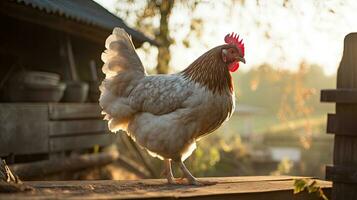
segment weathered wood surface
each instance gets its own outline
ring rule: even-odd
[[[32,154],[37,153],[48,152],[48,141],[49,141],[47,129],[47,118],[48,108],[46,104],[31,104],[9,103],[0,103],[0,156],[5,156],[12,153],[17,154]]]
[[[49,143],[51,152],[57,152],[65,150],[74,150],[83,149],[95,146],[96,145],[100,146],[104,146],[112,144],[116,141],[116,134],[108,133],[108,134],[86,135],[75,136],[67,137],[60,137],[50,138]]]
[[[0,194],[0,199],[14,200],[27,199],[63,199],[67,200],[84,199],[209,199],[207,200],[215,199],[230,200],[228,199],[251,200],[285,200],[289,199],[302,200],[314,200],[320,199],[314,194],[309,194],[306,192],[296,195],[293,194],[293,185],[294,179],[299,177],[279,176],[262,176],[258,177],[251,176],[247,177],[208,178],[201,178],[204,180],[215,181],[219,183],[209,186],[168,185],[166,184],[166,180],[160,179],[151,179],[131,181],[111,181],[107,180],[99,181],[65,181],[49,182],[45,181],[37,182],[24,182],[37,189],[29,193],[7,194]],[[326,195],[330,198],[330,193],[331,183],[326,181],[317,181],[317,184],[322,187]]]
[[[346,36],[344,42],[344,48],[343,55],[337,74],[337,90],[325,90],[321,91],[321,101],[328,102],[336,102],[336,115],[329,114],[328,119],[327,132],[335,134],[333,166],[328,166],[326,170],[326,177],[333,181],[332,198],[334,200],[357,200],[357,181],[356,177],[357,161],[357,82],[357,33],[351,33]]]
[[[119,159],[119,153],[115,151],[111,151],[109,152],[104,152],[93,154],[88,154],[61,159],[60,158],[56,159],[46,160],[35,162],[10,165],[10,169],[18,176],[22,179],[26,179],[35,177],[39,177],[62,172],[82,170],[91,167],[98,166],[102,166],[113,162]]]
[[[101,110],[98,104],[92,103],[0,103],[0,156],[17,155],[29,155],[37,153],[45,154],[70,150],[90,148],[95,145],[104,146],[111,144],[116,141],[118,135],[110,134],[106,122],[102,120]]]
[[[58,120],[79,119],[94,118],[98,118],[102,119],[103,117],[101,114],[101,109],[98,104],[94,103],[50,103],[49,106],[49,118],[52,120]]]
[[[333,180],[345,183],[350,183],[352,184],[357,182],[357,168],[353,168],[344,166],[332,166],[328,165],[330,166],[326,166],[326,173],[327,177],[326,178],[330,180]]]
[[[109,132],[107,124],[101,119],[93,119],[89,120],[75,120],[67,121],[69,120],[63,121],[53,121],[49,122],[49,135],[52,136],[67,136],[79,134],[83,134],[103,132]]]

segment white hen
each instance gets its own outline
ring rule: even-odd
[[[108,124],[110,130],[114,132],[121,129],[127,132],[137,143],[150,152],[150,154],[165,160],[168,183],[175,183],[171,170],[171,161],[178,162],[184,174],[190,184],[202,184],[188,171],[183,162],[192,152],[196,146],[196,141],[205,134],[209,133],[218,128],[231,114],[234,107],[234,95],[232,81],[229,71],[235,71],[238,67],[238,61],[244,61],[244,46],[232,35],[226,37],[226,44],[214,48],[200,57],[181,73],[167,75],[147,75],[141,62],[136,53],[130,37],[123,29],[116,28],[106,41],[106,49],[102,55],[102,59],[105,63],[102,69],[106,76],[100,87],[101,93],[99,101]]]

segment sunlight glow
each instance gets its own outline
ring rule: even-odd
[[[247,70],[263,63],[267,63],[277,68],[296,70],[302,61],[315,64],[322,66],[326,74],[333,74],[335,73],[342,55],[344,35],[357,30],[357,2],[353,0],[341,1],[336,0],[326,1],[308,1],[290,0],[286,7],[282,6],[283,0],[268,1],[261,0],[258,7],[256,1],[246,1],[244,6],[237,4],[234,7],[232,13],[226,5],[228,1],[214,1],[207,3],[201,3],[194,14],[204,19],[204,28],[202,36],[198,41],[193,41],[191,47],[187,49],[179,42],[172,46],[172,56],[171,65],[175,71],[181,70],[188,66],[192,61],[210,48],[223,43],[223,39],[226,34],[233,31],[241,34],[245,41],[247,65],[243,65],[240,69]],[[174,10],[170,23],[174,25],[182,23],[189,23],[188,14],[178,8]],[[145,64],[151,68],[155,66],[157,51],[151,50],[147,56],[141,50],[139,54]],[[109,10],[113,12],[117,1],[113,0],[95,0]],[[178,41],[182,41],[189,30],[182,27],[171,36]],[[222,13],[229,13],[229,17],[224,16]],[[132,23],[127,22],[129,26]]]

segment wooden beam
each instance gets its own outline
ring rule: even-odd
[[[67,137],[58,137],[50,138],[49,143],[50,148],[50,152],[59,152],[61,151],[72,150],[90,148],[96,146],[94,145],[105,146],[115,143],[116,139],[116,135],[114,133],[110,133],[106,134],[99,133],[96,135],[91,134]]]
[[[123,155],[121,155],[115,163],[119,164],[122,168],[123,167],[129,171],[137,175],[138,177],[143,178],[150,178],[150,174],[141,166],[137,164],[128,158]]]
[[[321,102],[333,102],[340,103],[353,104],[357,104],[357,89],[341,88],[337,89],[329,89],[321,90]]]
[[[80,119],[90,119],[94,118],[98,119],[102,119],[103,117],[101,114],[101,110],[100,106],[96,103],[50,103],[49,106],[49,116],[50,120],[59,120]]]
[[[76,171],[88,168],[90,167],[101,166],[111,163],[115,161],[119,158],[119,153],[115,151],[108,152],[103,152],[95,154],[88,154],[79,156],[71,157],[64,159],[57,159],[40,161],[31,163],[27,163],[11,165],[10,169],[22,179],[24,178],[26,179],[36,177],[40,177],[45,175],[52,174],[69,171]]]
[[[54,121],[50,121],[49,124],[49,135],[50,137],[57,136],[72,136],[74,135],[96,133],[96,134],[101,133],[108,133],[109,135],[109,130],[107,126],[106,122],[100,119],[90,119],[88,120],[70,120]]]
[[[66,39],[66,48],[67,56],[69,64],[70,70],[71,80],[74,81],[78,81],[79,79],[78,77],[76,64],[73,51],[72,45],[70,37],[67,36]]]
[[[197,199],[214,200],[222,199],[227,200],[237,199],[242,200],[285,200],[289,199],[298,200],[316,200],[321,199],[314,193],[303,192],[296,195],[293,194],[294,184],[294,179],[302,177],[278,176],[266,176],[260,177],[249,176],[247,177],[204,178],[200,179],[201,180],[218,182],[217,184],[208,186],[168,185],[166,180],[160,179],[130,180],[114,181],[110,180],[94,181],[47,181],[25,182],[27,184],[35,188],[34,192],[28,193],[10,194],[12,195],[0,194],[0,199],[10,199],[14,200],[25,199],[65,199],[124,199],[188,199],[193,200]],[[316,184],[321,187],[328,198],[330,198],[331,182],[316,180]]]
[[[146,151],[139,147],[138,144],[133,141],[130,137],[126,135],[130,143],[133,148],[137,153],[137,154],[140,158],[143,164],[150,173],[152,178],[159,178],[159,176],[158,172],[154,168],[150,162],[144,154],[144,150],[146,153]]]

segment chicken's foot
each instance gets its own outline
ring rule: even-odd
[[[184,161],[180,161],[179,164],[184,176],[188,181],[189,184],[194,185],[200,186],[207,185],[212,185],[216,184],[216,182],[204,181],[200,181],[192,175],[188,169],[186,167],[183,162]]]

